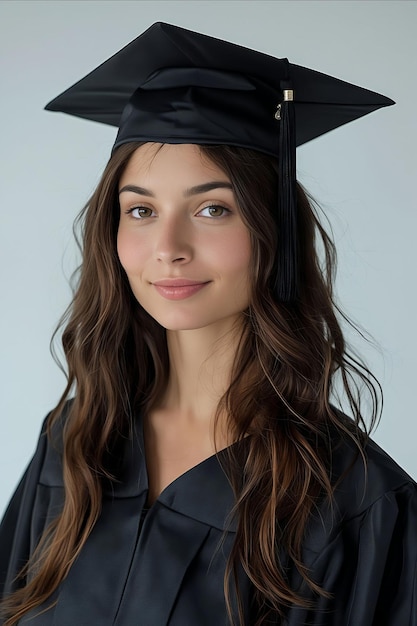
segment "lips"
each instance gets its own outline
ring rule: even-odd
[[[198,285],[204,285],[209,281],[203,281],[195,280],[184,278],[176,278],[174,279],[164,279],[157,281],[152,282],[155,286],[168,287],[182,287]]]
[[[201,281],[184,278],[177,278],[175,279],[164,279],[156,281],[152,283],[160,295],[169,300],[179,300],[187,298],[195,294],[208,285],[210,281]]]

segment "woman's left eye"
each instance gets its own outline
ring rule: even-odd
[[[228,209],[219,205],[210,205],[205,207],[198,212],[198,216],[218,218],[219,217],[223,217],[228,214],[232,212]]]

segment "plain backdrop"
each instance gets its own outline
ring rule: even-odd
[[[71,296],[68,280],[78,261],[72,237],[72,222],[94,188],[108,158],[115,135],[113,128],[42,110],[46,103],[157,21],[164,21],[239,43],[305,65],[387,95],[397,101],[397,106],[384,109],[331,133],[298,150],[298,177],[320,202],[332,224],[339,252],[338,297],[346,312],[374,337],[374,346],[351,332],[348,338],[364,356],[384,387],[385,397],[383,419],[373,438],[415,478],[417,473],[415,402],[416,380],[416,263],[417,231],[415,179],[417,159],[416,86],[417,64],[417,3],[397,1],[191,1],[22,1],[0,2],[0,115],[1,137],[0,201],[1,307],[0,330],[0,512],[7,501],[33,451],[43,417],[56,404],[66,381],[49,354],[50,337]]]

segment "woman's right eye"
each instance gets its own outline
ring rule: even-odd
[[[150,217],[153,217],[154,213],[153,210],[148,207],[132,207],[126,211],[126,213],[131,215],[133,218],[138,219],[142,219]]]

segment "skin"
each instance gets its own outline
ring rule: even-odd
[[[249,304],[249,281],[248,270],[251,253],[250,235],[241,217],[228,177],[223,171],[201,154],[198,146],[185,144],[175,145],[145,144],[133,154],[119,182],[120,216],[117,245],[119,257],[137,301],[166,329],[170,363],[170,372],[167,390],[158,407],[145,418],[145,438],[151,502],[175,478],[214,453],[213,420],[218,402],[228,386],[243,313]],[[185,278],[199,284],[198,289],[166,288],[154,284],[160,281]],[[227,433],[221,430],[216,435],[217,449],[229,444]],[[211,190],[206,189],[209,183],[216,183]]]

